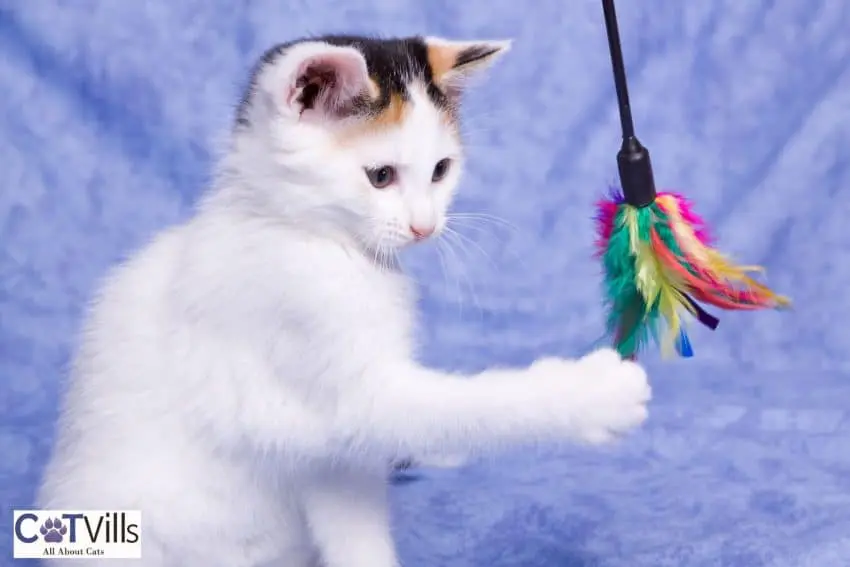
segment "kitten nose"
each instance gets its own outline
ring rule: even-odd
[[[414,236],[416,240],[421,240],[426,238],[432,235],[435,231],[435,226],[417,226],[411,225],[410,230]]]

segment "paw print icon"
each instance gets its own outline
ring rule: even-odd
[[[44,541],[51,543],[60,543],[63,541],[63,537],[67,532],[67,526],[58,518],[53,519],[49,518],[42,525],[39,530],[43,537]]]

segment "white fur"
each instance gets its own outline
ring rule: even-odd
[[[350,52],[312,47],[289,55],[263,75],[250,112],[255,126],[235,135],[232,151],[224,161],[218,183],[192,221],[166,231],[109,276],[90,312],[57,429],[57,442],[39,497],[40,507],[70,509],[142,509],[143,560],[127,562],[136,566],[173,566],[396,567],[386,503],[387,463],[413,455],[463,455],[546,441],[604,442],[642,423],[650,390],[640,367],[605,349],[575,361],[546,359],[526,369],[491,370],[473,378],[450,375],[423,367],[413,359],[414,294],[408,281],[393,266],[390,251],[413,242],[410,224],[443,224],[460,171],[461,147],[420,91],[406,123],[351,146],[339,147],[327,121],[304,118],[293,106],[291,69],[301,68],[304,57],[328,57],[356,70]],[[396,163],[400,173],[397,185],[378,191],[368,183],[363,166]],[[430,183],[434,163],[449,155],[458,161],[442,183]]]

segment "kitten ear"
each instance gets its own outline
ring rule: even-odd
[[[511,49],[512,40],[455,41],[434,37],[429,37],[424,40],[427,48],[428,58],[434,82],[450,98],[454,99],[461,95],[471,77],[488,68],[502,55]]]
[[[375,87],[369,76],[365,59],[357,49],[344,46],[336,46],[322,42],[305,42],[289,47],[281,59],[276,63],[266,82],[265,90],[271,94],[281,110],[294,116],[308,118],[341,118],[351,112],[357,99],[365,94],[373,96]]]

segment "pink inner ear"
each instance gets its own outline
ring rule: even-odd
[[[299,66],[295,75],[295,82],[290,88],[288,100],[291,104],[294,97],[302,96],[308,89],[314,89],[319,92],[307,93],[315,98],[314,108],[322,108],[327,111],[331,111],[365,90],[368,85],[368,75],[365,63],[360,55],[356,53],[340,52],[329,52],[315,55],[304,60]]]

